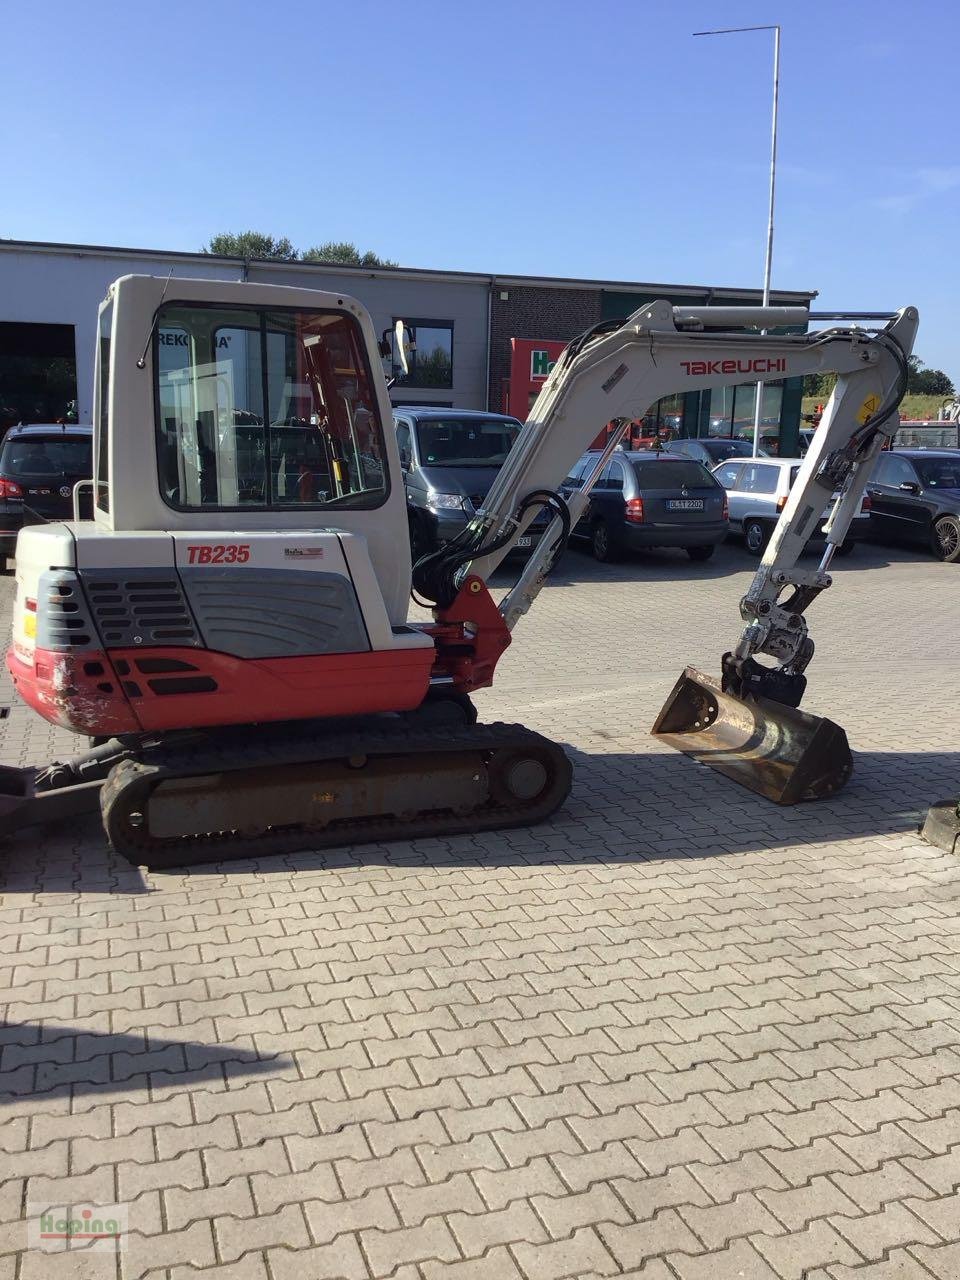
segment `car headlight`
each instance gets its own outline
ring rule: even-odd
[[[427,505],[434,510],[465,510],[465,499],[460,495],[432,492],[427,496]]]

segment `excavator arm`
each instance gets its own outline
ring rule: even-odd
[[[558,547],[583,514],[590,492],[628,425],[665,394],[836,371],[838,382],[750,588],[740,603],[745,628],[734,648],[723,656],[720,682],[687,669],[653,728],[670,743],[781,803],[817,796],[841,786],[853,765],[841,728],[797,710],[806,685],[804,672],[814,652],[804,612],[831,581],[829,566],[859,507],[877,455],[896,430],[919,315],[912,306],[887,316],[882,330],[847,324],[809,333],[769,334],[765,330],[807,323],[805,310],[788,308],[685,308],[658,301],[638,310],[622,323],[605,322],[569,345],[555,366],[474,521],[457,541],[419,562],[414,569],[415,588],[437,604],[440,618],[458,597],[461,584],[487,580],[543,506],[555,517],[499,610],[510,631],[535,600]],[[606,422],[619,422],[582,487],[564,501],[555,488]],[[800,556],[829,506],[826,551],[816,568],[799,567]]]

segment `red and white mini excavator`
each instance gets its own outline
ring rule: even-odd
[[[96,808],[114,848],[134,863],[162,867],[296,849],[515,826],[540,820],[561,805],[571,785],[571,766],[560,747],[517,724],[478,725],[469,694],[491,683],[497,663],[619,439],[615,431],[583,488],[564,500],[557,487],[604,422],[630,422],[666,393],[836,370],[839,381],[741,611],[746,627],[716,681],[687,670],[654,726],[665,739],[782,803],[824,795],[843,785],[852,765],[840,728],[797,709],[812,651],[804,612],[830,581],[829,564],[858,507],[876,455],[895,426],[917,324],[913,307],[888,316],[835,316],[829,329],[778,336],[763,331],[807,325],[807,312],[789,308],[687,308],[654,301],[624,320],[602,322],[565,348],[484,502],[462,535],[411,567],[405,494],[378,338],[365,309],[347,296],[271,285],[131,276],[115,281],[100,309],[94,451],[94,520],[26,527],[19,536],[10,671],[20,697],[48,721],[94,739],[86,753],[36,769],[0,770],[0,831]],[[550,529],[498,607],[485,584],[538,511],[552,514]],[[817,568],[797,568],[801,550],[838,491],[827,523],[828,547]],[[433,609],[432,622],[408,621],[410,580]]]

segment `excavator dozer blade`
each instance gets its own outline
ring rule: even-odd
[[[844,786],[853,772],[853,761],[845,733],[836,723],[765,698],[749,696],[744,699],[723,691],[720,682],[689,666],[675,685],[653,727],[652,734],[753,791],[783,806],[832,795]]]

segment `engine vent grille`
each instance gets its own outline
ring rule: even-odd
[[[201,642],[177,576],[167,571],[149,571],[128,576],[95,574],[84,574],[84,584],[94,620],[104,645],[110,648],[140,646],[197,647]]]
[[[76,574],[69,570],[49,570],[41,574],[38,587],[38,599],[36,643],[40,649],[60,653],[97,647],[93,625]]]

